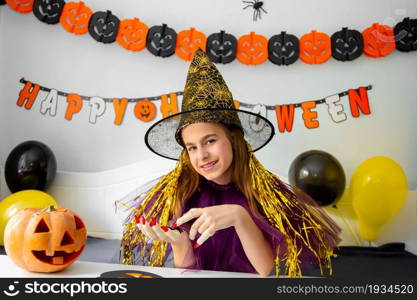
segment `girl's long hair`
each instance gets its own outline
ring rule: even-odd
[[[227,127],[221,123],[217,123],[222,126],[232,146],[233,158],[231,166],[232,168],[232,183],[244,194],[253,213],[258,214],[258,211],[256,203],[256,195],[251,185],[251,179],[249,165],[249,152],[242,131],[236,127]],[[180,183],[177,188],[177,207],[173,207],[172,215],[176,215],[181,214],[181,209],[189,198],[197,191],[200,181],[200,175],[194,168],[191,163],[187,150],[184,148],[181,155],[184,161],[183,169],[179,178]]]

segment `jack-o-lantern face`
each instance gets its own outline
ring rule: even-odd
[[[311,32],[302,36],[300,40],[300,59],[304,62],[310,64],[319,64],[323,63],[328,60],[331,56],[331,39],[327,34],[313,30]]]
[[[54,272],[59,271],[67,267],[75,261],[80,255],[84,248],[86,242],[87,234],[86,228],[82,220],[74,213],[64,208],[51,206],[47,209],[42,210],[33,208],[24,209],[16,213],[9,221],[5,229],[4,238],[5,249],[9,257],[19,266],[30,271],[39,272]]]
[[[58,24],[63,9],[65,4],[64,0],[35,0],[33,7],[33,12],[36,17],[41,21],[48,24]]]
[[[87,33],[89,21],[92,15],[92,12],[90,8],[84,5],[84,2],[70,2],[66,3],[63,10],[60,18],[60,22],[64,29],[71,33],[78,34],[83,34]]]
[[[114,15],[110,11],[95,12],[92,16],[89,22],[89,26],[88,30],[91,36],[97,41],[104,43],[110,43],[115,42],[118,31],[120,20]]]
[[[143,99],[145,100],[138,101],[135,106],[134,109],[134,113],[137,118],[145,122],[148,122],[154,119],[156,115],[156,105],[147,99]]]
[[[299,55],[299,41],[297,37],[293,35],[287,33],[284,31],[279,34],[271,37],[268,42],[268,57],[271,62],[278,65],[289,65],[293,63],[298,59]]]
[[[393,28],[387,25],[381,25],[375,22],[372,26],[364,30],[362,33],[364,41],[364,52],[367,56],[375,58],[382,57],[387,55],[391,53],[396,47],[395,43],[394,34]]]
[[[195,52],[200,48],[205,52],[206,46],[206,37],[203,33],[198,31],[193,28],[189,29],[191,30],[186,30],[179,32],[177,36],[176,47],[175,51],[178,56],[182,59],[186,61],[190,61],[193,57]]]
[[[363,51],[363,39],[362,35],[359,31],[355,30],[350,30],[345,27],[340,31],[335,32],[331,37],[332,52],[332,56],[336,59],[342,61],[350,61],[355,59],[362,55]]]
[[[237,52],[237,59],[242,63],[249,65],[256,65],[260,64],[264,62],[268,59],[268,40],[264,36],[255,34],[254,32],[249,33],[251,34],[241,36],[238,41]]]
[[[175,30],[169,27],[165,23],[161,26],[153,26],[149,29],[147,37],[147,48],[150,52],[156,56],[167,57],[173,55],[175,51],[176,39],[177,34],[176,34]]]
[[[31,13],[34,1],[35,0],[6,0],[6,2],[9,6],[12,9],[18,12],[23,13]]]
[[[210,35],[207,39],[206,45],[207,49],[206,53],[211,60],[215,63],[222,63],[224,64],[232,62],[236,57],[237,44],[237,40],[233,35],[225,33],[225,31],[221,31],[218,33],[214,33]]]
[[[148,31],[148,26],[140,21],[137,17],[133,19],[125,19],[120,22],[118,34],[116,40],[121,46],[128,50],[134,51],[138,51],[143,50],[146,46],[146,39]]]
[[[394,31],[396,43],[396,48],[400,51],[407,52],[417,50],[417,19],[411,19],[407,17],[403,19],[403,21],[396,24],[394,28]]]

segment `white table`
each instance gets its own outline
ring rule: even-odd
[[[12,278],[25,277],[54,278],[63,277],[80,277],[85,278],[90,277],[94,278],[98,277],[105,272],[119,270],[134,270],[154,273],[163,277],[180,278],[196,278],[200,277],[221,278],[262,278],[258,275],[249,273],[226,272],[195,270],[190,270],[174,268],[150,267],[144,266],[132,265],[114,264],[90,262],[80,261],[76,261],[71,265],[62,271],[53,273],[37,273],[27,271],[19,267],[6,255],[0,255],[0,277],[8,277]]]

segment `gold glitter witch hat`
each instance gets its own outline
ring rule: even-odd
[[[242,130],[247,141],[251,146],[254,152],[265,146],[272,138],[274,134],[274,128],[271,122],[267,119],[257,114],[247,111],[236,109],[234,103],[232,94],[228,88],[222,76],[216,67],[203,50],[198,49],[195,54],[189,68],[184,91],[181,112],[170,116],[163,119],[154,124],[147,132],[145,136],[145,142],[149,149],[155,153],[166,158],[178,160],[183,148],[181,136],[181,130],[188,125],[195,123],[204,122],[221,123],[229,127],[236,127]]]

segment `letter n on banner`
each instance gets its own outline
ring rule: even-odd
[[[160,109],[163,118],[167,117],[170,115],[178,113],[178,109],[177,98],[175,93],[170,93],[169,97],[170,99],[169,103],[168,100],[168,96],[166,95],[162,95],[161,98],[161,105]]]
[[[370,110],[368,98],[367,93],[367,89],[364,87],[360,87],[359,90],[359,95],[357,90],[352,89],[348,90],[349,101],[351,112],[353,117],[359,117],[359,107],[363,114],[370,114]]]
[[[292,130],[293,123],[294,119],[294,113],[295,107],[294,103],[289,105],[276,105],[275,108],[279,131],[282,133],[286,130],[289,132],[293,131]]]
[[[24,107],[28,110],[31,109],[32,106],[34,102],[35,101],[40,89],[40,86],[36,84],[34,86],[31,82],[27,81],[25,85],[19,93],[19,97],[17,101],[17,105],[19,106],[23,106],[23,105],[26,101],[26,103]]]

